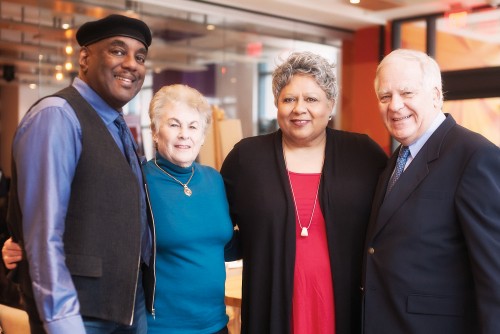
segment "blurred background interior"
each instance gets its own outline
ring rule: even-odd
[[[435,57],[444,72],[445,111],[452,113],[459,123],[483,134],[500,146],[500,17],[499,0],[480,1],[474,0],[453,1],[443,0],[362,0],[358,3],[351,3],[347,0],[218,0],[214,1],[164,0],[0,0],[0,167],[10,176],[10,148],[12,135],[18,122],[31,104],[41,97],[68,85],[78,70],[78,48],[73,35],[82,23],[113,13],[118,13],[142,19],[151,27],[154,37],[147,62],[148,74],[142,91],[125,109],[128,122],[147,157],[152,155],[147,110],[150,97],[162,85],[174,83],[185,83],[198,89],[209,98],[221,120],[238,120],[222,130],[216,129],[222,137],[223,146],[218,158],[209,157],[205,162],[217,168],[226,151],[237,138],[270,132],[276,129],[275,112],[271,90],[270,75],[275,65],[292,51],[307,50],[319,53],[336,63],[342,95],[337,102],[332,127],[370,134],[389,154],[393,145],[379,118],[372,85],[376,65],[383,55],[395,48],[402,47],[422,50]]]
[[[379,143],[389,155],[394,146],[379,117],[373,86],[375,70],[382,57],[393,49],[401,47],[425,51],[437,60],[443,71],[445,100],[444,111],[451,113],[460,124],[481,133],[496,144],[500,143],[500,0],[479,1],[475,0],[351,0],[307,0],[224,0],[204,1],[182,0],[0,0],[0,177],[7,180],[11,174],[10,149],[14,132],[20,119],[35,101],[70,84],[78,70],[78,47],[73,36],[82,23],[116,13],[141,18],[153,31],[153,41],[147,60],[147,76],[142,91],[125,108],[126,119],[147,159],[153,155],[147,112],[150,99],[161,86],[174,83],[188,84],[202,92],[213,106],[214,124],[199,158],[200,162],[219,168],[226,154],[239,139],[276,130],[276,112],[271,91],[271,73],[275,66],[291,52],[307,50],[321,54],[337,64],[337,72],[341,89],[331,126],[338,129],[366,133]],[[241,269],[241,262],[228,264],[227,301],[231,333],[238,333]],[[8,314],[1,310],[1,316]]]

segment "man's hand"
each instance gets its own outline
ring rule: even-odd
[[[22,250],[18,243],[13,242],[12,238],[9,238],[4,244],[2,248],[2,258],[6,268],[11,270],[17,267],[17,262],[21,261],[22,259]]]

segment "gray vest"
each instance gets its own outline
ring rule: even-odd
[[[140,189],[136,179],[126,159],[116,144],[102,120],[96,112],[73,87],[68,87],[53,95],[66,99],[73,108],[80,123],[82,131],[82,151],[71,187],[71,194],[65,223],[64,244],[67,265],[77,291],[82,315],[127,324],[132,322],[140,259],[141,225],[140,214]],[[10,215],[14,220],[12,228],[13,234],[22,243],[22,215],[20,211],[16,190],[14,190]],[[20,266],[19,276],[24,294],[30,297],[32,293],[29,276],[25,266]],[[13,171],[13,180],[17,177]],[[18,184],[15,180],[12,187]]]

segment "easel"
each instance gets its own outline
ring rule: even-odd
[[[210,166],[219,171],[225,158],[236,143],[243,138],[242,133],[241,121],[238,119],[225,119],[225,115],[223,110],[217,106],[213,105],[212,108],[212,123],[206,134],[205,142],[200,151],[198,159],[199,163]]]

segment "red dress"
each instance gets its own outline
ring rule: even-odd
[[[302,237],[298,219],[296,219],[296,254],[294,276],[294,284],[292,314],[292,334],[335,334],[335,314],[333,285],[324,218],[319,203],[316,203],[314,213],[307,237]],[[320,201],[316,196],[321,174],[305,174],[289,172],[290,181],[292,185],[293,192],[302,227],[308,227],[315,201]]]

